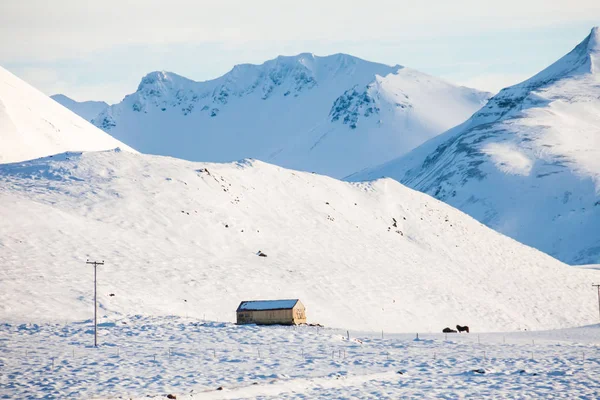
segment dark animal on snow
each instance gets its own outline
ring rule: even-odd
[[[457,331],[452,329],[448,327],[447,327],[442,330],[443,333],[457,333]]]
[[[463,326],[457,325],[456,327],[459,333],[464,332],[469,333],[469,327],[467,326]]]

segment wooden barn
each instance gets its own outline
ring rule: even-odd
[[[290,299],[288,300],[269,300],[247,301],[242,301],[236,311],[237,315],[237,324],[248,324],[269,325],[273,324],[286,325],[294,325],[306,323],[305,306],[297,299]]]

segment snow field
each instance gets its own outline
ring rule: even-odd
[[[576,393],[582,397],[593,398],[599,394],[600,354],[597,339],[600,326],[559,331],[492,334],[418,334],[390,334],[351,332],[349,342],[345,332],[314,327],[278,327],[238,326],[227,323],[205,322],[186,318],[133,316],[115,320],[101,320],[99,348],[93,348],[93,326],[90,320],[63,324],[4,324],[0,326],[0,398],[142,398],[146,396],[161,398],[168,393],[176,394],[178,398],[200,399],[341,397],[376,398],[403,397],[454,398],[460,396],[515,398],[553,396],[566,399]]]
[[[243,300],[299,298],[307,308],[308,322],[354,330],[400,332],[437,332],[446,326],[467,325],[478,332],[564,328],[592,323],[597,317],[597,299],[590,282],[598,280],[598,271],[572,268],[499,234],[441,202],[387,179],[369,184],[350,184],[314,174],[293,171],[255,161],[226,164],[193,163],[169,158],[113,151],[66,155],[0,166],[0,225],[2,276],[0,280],[0,313],[3,321],[75,321],[89,318],[93,303],[93,268],[85,264],[86,259],[106,261],[98,270],[100,316],[175,315],[235,322],[235,309]],[[258,249],[268,254],[267,258],[256,256]]]

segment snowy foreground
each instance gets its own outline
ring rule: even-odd
[[[597,398],[600,394],[600,355],[597,343],[600,326],[545,332],[525,332],[505,334],[419,334],[384,335],[351,332],[349,341],[346,332],[313,327],[273,327],[239,326],[228,323],[205,322],[179,317],[130,317],[101,324],[99,349],[90,348],[93,338],[91,321],[57,324],[3,324],[0,328],[0,398],[164,398],[168,394],[175,394],[179,399],[288,398],[396,398],[403,397],[456,398],[465,396],[504,398]]]

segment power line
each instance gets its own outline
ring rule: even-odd
[[[600,315],[600,284],[592,284],[592,286],[597,288],[598,290],[598,299],[599,313]]]
[[[104,265],[104,261],[98,262],[95,261],[91,262],[88,260],[86,260],[86,264],[94,265],[94,346],[97,347],[97,266],[100,265]]]

